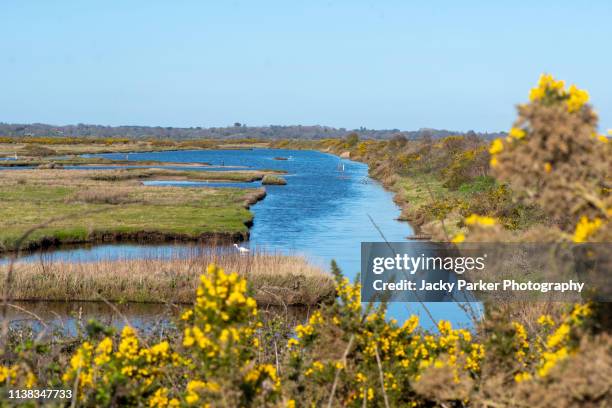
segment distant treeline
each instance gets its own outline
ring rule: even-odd
[[[429,129],[420,129],[416,131],[401,131],[397,129],[375,130],[363,128],[355,129],[336,128],[324,126],[303,126],[299,125],[289,126],[247,126],[236,122],[234,126],[205,128],[201,127],[180,128],[176,127],[124,126],[108,126],[81,124],[58,126],[43,124],[18,124],[0,123],[0,137],[22,137],[37,138],[41,137],[92,138],[107,138],[111,140],[119,138],[138,139],[169,139],[178,140],[208,138],[215,139],[317,139],[344,137],[351,133],[357,133],[362,139],[388,139],[397,135],[402,135],[409,140],[429,136],[435,138],[440,138],[464,133],[445,130]],[[466,133],[488,138],[498,137],[501,133],[476,133],[471,131]]]

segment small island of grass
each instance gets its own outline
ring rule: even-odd
[[[262,184],[265,185],[286,185],[287,183],[285,179],[281,177],[269,174],[266,174],[262,179]]]

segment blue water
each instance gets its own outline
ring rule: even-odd
[[[251,208],[255,216],[250,238],[246,245],[260,249],[302,254],[319,265],[327,267],[334,258],[347,275],[354,276],[360,269],[360,243],[364,241],[381,240],[381,236],[370,220],[368,214],[389,241],[405,240],[412,232],[409,224],[396,221],[400,213],[399,208],[392,202],[392,195],[367,176],[367,165],[320,152],[271,149],[255,149],[251,150],[211,150],[134,153],[129,154],[129,160],[151,160],[192,163],[207,162],[213,166],[238,166],[250,169],[269,169],[286,171],[287,186],[265,186],[268,196]],[[153,185],[195,186],[260,187],[260,183],[225,183],[175,182],[164,180],[145,182]],[[124,159],[124,154],[104,154],[99,156],[114,159]],[[275,157],[285,157],[289,160],[274,160]],[[89,251],[98,251],[95,247]]]
[[[153,160],[182,163],[210,163],[212,167],[202,167],[201,170],[232,170],[234,166],[251,169],[270,169],[286,171],[287,186],[265,186],[267,197],[253,206],[254,220],[249,241],[243,245],[262,250],[304,255],[313,263],[328,269],[331,260],[335,259],[345,274],[353,279],[360,271],[360,242],[384,240],[401,242],[413,232],[408,223],[396,221],[401,211],[393,201],[391,193],[386,191],[375,181],[368,177],[367,165],[319,152],[270,149],[248,150],[210,150],[131,153],[128,160]],[[91,261],[102,259],[179,256],[190,250],[188,246],[161,245],[157,246],[124,245],[101,245],[87,248],[63,249],[47,255],[56,260]],[[448,319],[458,324],[469,326],[469,318],[457,305],[450,303],[431,303],[426,305],[435,319]],[[390,314],[399,320],[411,313],[419,313],[424,327],[433,324],[420,304],[396,303],[389,306]],[[261,187],[261,183],[216,183],[173,181],[148,181],[144,184],[198,187]],[[125,159],[125,154],[102,154],[98,156],[114,159]],[[39,255],[34,254],[27,259],[37,260]],[[287,157],[289,160],[274,160],[275,157]]]

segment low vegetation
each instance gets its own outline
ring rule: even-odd
[[[285,179],[281,177],[272,175],[265,175],[262,180],[262,184],[265,185],[286,185],[287,183]]]
[[[203,180],[218,181],[250,181],[263,178],[264,172],[202,172],[156,169],[93,170],[18,170],[0,173],[0,251],[10,250],[18,238],[27,230],[51,219],[55,221],[32,232],[23,244],[26,249],[65,243],[74,243],[127,241],[144,242],[167,241],[206,241],[215,240],[236,241],[248,238],[248,226],[252,221],[252,214],[247,207],[266,196],[264,189],[162,187],[142,186],[141,179]]]
[[[313,305],[333,299],[334,287],[332,276],[317,268],[309,265],[304,258],[255,252],[244,255],[234,251],[207,247],[205,251],[186,256],[169,260],[155,259],[143,259],[89,262],[51,262],[41,258],[40,262],[16,263],[11,293],[12,300],[90,301],[103,299],[116,302],[191,303],[203,267],[212,261],[222,264],[246,278],[256,300],[263,305]],[[0,266],[1,275],[5,275],[8,265]],[[0,283],[0,293],[4,285]]]
[[[210,165],[207,163],[186,163],[164,162],[149,160],[117,160],[100,157],[83,157],[79,156],[59,157],[48,157],[44,158],[40,157],[23,157],[18,156],[17,160],[0,160],[0,167],[35,167],[53,164],[60,166],[107,166],[111,167],[132,166],[179,167],[189,168],[190,167],[205,167]]]
[[[448,321],[426,322],[433,329],[425,330],[418,316],[409,316],[401,323],[387,317],[385,303],[363,305],[358,283],[351,284],[332,263],[336,300],[312,312],[307,320],[287,331],[279,320],[264,322],[247,278],[210,264],[200,277],[193,306],[183,310],[174,328],[154,337],[136,331],[128,321],[120,333],[93,320],[71,339],[56,339],[6,327],[2,332],[2,362],[0,384],[5,388],[59,388],[72,390],[71,405],[176,407],[205,406],[282,407],[332,406],[369,407],[575,407],[605,407],[612,399],[612,348],[610,303],[595,303],[586,298],[582,304],[540,303],[484,304],[485,318],[474,322],[473,331],[454,327]],[[611,239],[612,196],[609,189],[612,154],[607,138],[597,133],[597,120],[584,91],[544,75],[530,94],[530,102],[519,106],[518,120],[505,139],[497,139],[489,145],[477,138],[459,136],[411,142],[399,137],[389,141],[361,141],[355,134],[343,140],[327,140],[298,145],[345,154],[370,164],[372,175],[397,192],[397,199],[404,207],[404,215],[431,232],[434,239],[449,239],[455,242],[514,242],[609,243]]]
[[[246,278],[210,265],[200,278],[194,304],[181,313],[177,325],[154,337],[139,332],[128,323],[119,333],[92,320],[72,342],[45,340],[45,336],[33,337],[18,331],[10,331],[2,337],[4,347],[22,350],[17,354],[4,354],[0,382],[4,388],[58,388],[72,390],[71,404],[82,406],[151,406],[155,407],[226,406],[278,407],[333,406],[370,407],[411,406],[550,406],[552,401],[561,406],[603,406],[611,398],[608,378],[612,377],[611,340],[607,335],[593,336],[595,311],[591,305],[569,306],[555,315],[542,314],[533,330],[502,315],[492,315],[473,332],[455,328],[447,321],[438,321],[435,331],[423,330],[417,316],[411,316],[401,324],[385,318],[385,305],[363,308],[358,284],[352,285],[334,266],[337,300],[313,312],[305,323],[296,326],[293,334],[281,329],[276,320],[262,322],[257,302],[250,294]]]
[[[261,180],[266,176],[270,176],[267,171],[252,171],[248,170],[240,171],[198,171],[174,170],[151,168],[144,169],[136,168],[123,169],[92,173],[90,179],[100,181],[116,181],[139,180],[149,179],[164,180],[181,180],[204,181],[233,182],[251,182]]]

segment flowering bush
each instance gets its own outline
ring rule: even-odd
[[[419,327],[419,317],[412,315],[402,324],[385,318],[385,305],[363,307],[361,301],[359,284],[353,284],[337,273],[337,301],[313,312],[305,323],[296,326],[285,347],[276,357],[262,360],[259,336],[262,325],[255,302],[248,294],[245,280],[211,264],[202,276],[194,305],[180,315],[182,335],[174,341],[166,339],[150,344],[132,327],[125,325],[119,336],[105,335],[96,341],[86,340],[78,346],[64,368],[59,366],[60,377],[39,378],[22,362],[0,368],[0,383],[5,387],[43,388],[51,386],[74,390],[75,402],[80,406],[132,406],[169,407],[212,406],[318,406],[331,402],[335,406],[424,406],[443,401],[460,407],[480,400],[483,375],[492,368],[506,367],[514,384],[542,379],[578,349],[577,336],[591,312],[587,305],[577,306],[556,322],[546,314],[540,317],[541,330],[530,335],[522,324],[514,322],[506,329],[497,328],[484,337],[472,331],[453,328],[447,320],[438,322],[435,333],[426,331]],[[490,223],[486,218],[473,217],[472,222]]]
[[[563,81],[557,81],[550,75],[542,75],[538,84],[530,93],[530,103],[518,106],[518,118],[506,139],[496,139],[490,145],[491,166],[498,179],[508,182],[528,200],[541,206],[566,233],[576,232],[575,241],[582,242],[589,236],[594,236],[601,230],[600,240],[609,235],[608,221],[612,214],[612,200],[609,187],[612,152],[608,138],[597,133],[597,116],[588,103],[589,94],[573,85],[567,88]]]
[[[532,319],[517,317],[516,308],[487,307],[487,316],[471,330],[453,328],[449,321],[437,321],[432,330],[423,330],[414,314],[401,323],[387,317],[385,304],[362,305],[359,284],[353,284],[332,265],[338,292],[334,303],[321,306],[287,335],[280,331],[269,333],[243,278],[210,264],[200,279],[193,306],[182,312],[175,329],[156,339],[146,336],[127,324],[118,334],[101,327],[87,337],[43,344],[40,339],[13,339],[16,344],[1,356],[0,387],[7,389],[58,388],[71,389],[74,406],[224,407],[391,406],[425,407],[504,406],[550,406],[548,387],[555,387],[555,403],[560,406],[584,405],[603,406],[612,398],[609,381],[612,376],[612,338],[606,334],[592,337],[592,331],[603,329],[600,305],[580,304],[558,313],[560,305]],[[531,104],[519,106],[519,119],[505,140],[497,139],[490,146],[491,165],[499,179],[523,194],[526,201],[539,205],[556,220],[552,237],[584,242],[609,239],[611,210],[609,189],[610,145],[594,132],[597,118],[588,104],[588,93],[544,75],[530,95]],[[453,188],[474,176],[482,177],[479,164],[486,155],[472,139],[452,136],[435,143],[427,141],[409,149],[407,140],[391,140],[391,149],[404,149],[399,164],[391,163],[391,150],[373,171],[385,174],[394,168],[445,169]],[[505,237],[507,222],[487,211],[473,211],[475,206],[457,202],[433,207],[432,216],[444,217],[458,209],[461,213],[463,231],[455,236],[454,242],[494,240]],[[499,203],[511,201],[508,186],[491,180],[486,185],[486,195]],[[361,156],[378,154],[373,143],[352,137],[350,142]],[[345,141],[324,141],[329,147],[346,148]]]

